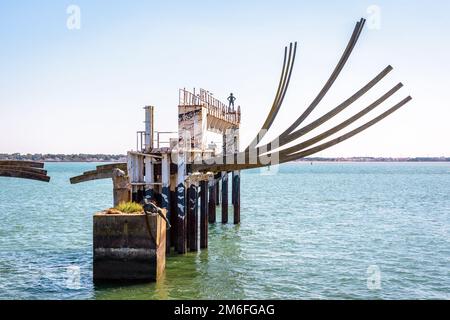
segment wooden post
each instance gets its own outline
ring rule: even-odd
[[[224,224],[228,223],[228,172],[223,172],[222,175],[222,223]]]
[[[198,251],[198,196],[197,187],[195,184],[191,183],[188,190],[188,205],[189,203],[188,210],[188,246],[190,251]]]
[[[200,184],[200,240],[200,247],[201,249],[209,247],[208,246],[208,181],[201,181]]]
[[[170,165],[169,156],[166,152],[163,156],[161,164],[162,189],[161,192],[162,200],[161,207],[167,210],[167,218],[170,222],[172,213],[170,206]],[[170,232],[166,232],[166,253],[170,254],[171,243],[170,240]]]
[[[240,171],[233,171],[232,180],[232,198],[234,213],[234,224],[239,224],[240,222]]]
[[[209,183],[209,207],[208,209],[209,223],[215,223],[216,221],[216,181],[214,177],[211,177]]]

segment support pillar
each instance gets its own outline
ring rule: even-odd
[[[161,171],[162,185],[161,196],[162,200],[161,203],[161,207],[167,211],[167,218],[170,222],[172,213],[170,206],[170,163],[169,156],[166,152],[163,156],[161,164]],[[166,232],[166,253],[170,255],[171,241],[170,236],[170,232]]]
[[[234,213],[234,224],[239,224],[240,222],[240,171],[233,171],[232,180],[232,198]]]
[[[223,172],[222,175],[222,223],[224,224],[228,223],[228,172]]]
[[[209,223],[215,223],[216,221],[216,181],[214,177],[211,177],[209,183],[209,201],[208,205],[209,207],[208,209]]]
[[[145,186],[145,196],[150,196],[153,201],[155,199],[154,188],[154,170],[153,159],[149,156],[145,156],[144,158],[145,170],[145,174],[144,181],[146,185]]]
[[[190,184],[188,191],[188,202],[189,206],[188,207],[188,246],[190,251],[198,251],[198,195],[197,186],[194,184]]]
[[[216,197],[215,201],[217,206],[220,205],[221,201],[220,203],[220,186],[221,180],[220,178],[216,180],[215,181],[215,199]]]
[[[178,166],[177,189],[177,251],[178,253],[183,254],[187,252],[187,242],[186,209],[186,195],[185,176],[186,170],[184,158],[180,155],[178,155]]]
[[[200,184],[200,248],[203,249],[208,247],[208,181],[201,181]]]

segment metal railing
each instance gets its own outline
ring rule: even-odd
[[[212,93],[203,89],[200,89],[200,93],[196,94],[195,88],[193,92],[188,91],[185,89],[179,89],[179,106],[201,106],[206,107],[208,111],[208,115],[227,121],[232,123],[239,124],[241,120],[241,113],[240,107],[239,105],[236,110],[234,107],[230,107],[223,103],[219,100],[213,97]]]
[[[156,131],[154,137],[155,135],[155,138],[153,142],[153,147],[157,149],[161,148],[162,147],[171,147],[171,140],[174,139],[178,140],[178,132],[160,132]],[[136,146],[136,151],[143,152],[145,149],[145,138],[146,132],[144,131],[137,131]],[[163,137],[164,140],[160,139]]]

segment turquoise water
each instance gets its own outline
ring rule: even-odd
[[[0,299],[216,299],[432,299],[450,299],[450,163],[341,163],[289,164],[264,175],[258,170],[242,173],[242,222],[240,226],[218,224],[210,226],[210,248],[200,253],[168,257],[166,273],[159,283],[127,286],[94,286],[92,282],[92,213],[112,205],[112,182],[105,180],[76,185],[68,184],[69,177],[94,168],[96,164],[46,164],[53,181],[49,184],[0,177]],[[380,280],[374,287],[373,276]]]

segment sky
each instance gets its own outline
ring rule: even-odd
[[[177,131],[178,88],[205,88],[224,101],[232,91],[242,109],[241,147],[245,147],[263,123],[275,96],[282,64],[284,47],[291,41],[298,41],[297,59],[288,93],[277,119],[266,139],[274,137],[290,125],[314,99],[333,70],[345,47],[356,23],[361,17],[370,18],[350,59],[330,92],[304,123],[307,124],[347,99],[388,65],[395,68],[380,84],[328,124],[313,131],[306,139],[335,125],[369,104],[400,81],[405,86],[376,111],[363,118],[368,120],[411,94],[413,101],[375,126],[345,142],[318,154],[326,157],[355,156],[450,156],[450,85],[449,1],[297,1],[211,1],[39,0],[0,0],[0,153],[109,153],[122,154],[136,147],[136,131],[144,129],[144,105],[155,105],[155,129],[161,131]],[[70,8],[79,8],[79,19]],[[346,131],[363,123],[359,122]]]

